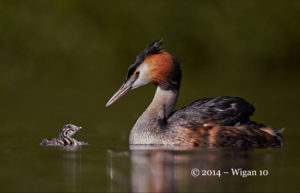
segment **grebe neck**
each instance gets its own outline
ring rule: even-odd
[[[65,134],[63,130],[59,135],[60,139],[61,138],[65,145],[72,145],[74,143],[74,139],[71,137]]]
[[[151,103],[148,107],[139,118],[132,129],[130,135],[130,144],[156,144],[160,142],[156,141],[160,138],[159,133],[160,129],[163,129],[167,124],[167,119],[172,112],[176,104],[179,93],[179,89],[170,89],[166,90],[158,86],[154,97]]]
[[[151,103],[143,114],[144,116],[144,114],[151,117],[156,117],[160,119],[167,118],[172,112],[176,104],[179,92],[179,90],[177,89],[170,89],[166,90],[162,88],[159,86],[158,85],[154,97]]]

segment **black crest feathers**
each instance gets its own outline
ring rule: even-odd
[[[163,42],[163,40],[162,39],[153,42],[146,47],[136,58],[135,62],[129,66],[127,75],[126,80],[130,79],[129,78],[134,72],[139,65],[145,60],[146,56],[158,53],[159,52],[162,50],[161,46]]]

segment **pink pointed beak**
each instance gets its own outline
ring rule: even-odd
[[[134,83],[135,79],[131,80],[129,80],[123,84],[120,88],[111,98],[107,103],[106,106],[107,107],[118,100],[120,98],[132,88],[132,84]]]

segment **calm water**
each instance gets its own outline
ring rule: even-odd
[[[280,149],[235,150],[231,149],[202,149],[186,150],[139,147],[131,147],[130,151],[123,142],[111,143],[104,140],[75,151],[68,151],[55,148],[49,148],[39,147],[36,139],[22,140],[12,138],[10,139],[18,144],[5,143],[8,145],[1,146],[1,191],[58,192],[84,192],[88,191],[95,192],[126,192],[130,191],[139,192],[155,192],[178,191],[182,192],[233,191],[268,191],[288,192],[298,190],[299,168],[299,155],[288,145]],[[203,172],[197,177],[192,176],[191,171],[194,167],[200,170],[221,170],[221,176],[202,176]],[[240,169],[248,170],[257,170],[257,176],[244,177],[231,175],[231,169]],[[259,176],[259,170],[264,170],[268,172],[267,176]],[[229,171],[229,174],[223,173]]]
[[[273,1],[271,6],[268,1],[175,1],[171,4],[164,2],[115,1],[111,3],[96,1],[9,1],[2,0],[0,4],[0,175],[0,192],[165,192],[169,191],[190,192],[205,192],[209,191],[286,192],[299,191],[300,163],[299,151],[300,143],[299,117],[300,97],[300,68],[299,64],[300,32],[299,26],[300,8],[299,1]],[[133,146],[129,147],[128,140],[130,130],[138,117],[151,101],[155,88],[152,84],[130,92],[119,101],[106,109],[105,103],[119,87],[124,79],[128,67],[142,49],[151,41],[160,38],[165,38],[164,48],[180,60],[183,74],[180,96],[177,107],[184,106],[199,98],[227,95],[245,98],[257,108],[253,120],[270,125],[277,129],[284,128],[284,147],[277,149],[258,149],[246,150],[224,149],[186,149]],[[42,139],[56,137],[61,127],[69,122],[83,127],[74,137],[92,144],[73,151],[38,146]],[[257,170],[257,176],[241,177],[230,174],[232,169]],[[221,176],[202,176],[201,170],[221,171]],[[200,170],[199,177],[193,177],[190,171],[195,168]],[[259,170],[267,172],[267,176],[259,176]]]

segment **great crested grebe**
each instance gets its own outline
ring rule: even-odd
[[[51,139],[52,140],[45,139],[39,144],[42,146],[73,146],[88,145],[88,143],[81,141],[79,141],[71,137],[76,133],[76,132],[82,128],[83,127],[79,127],[72,124],[68,124],[64,126],[63,127],[59,133],[59,137]]]
[[[173,111],[178,97],[181,78],[181,70],[178,61],[172,56],[161,48],[162,41],[154,41],[137,56],[135,62],[129,67],[126,79],[122,86],[112,97],[105,106],[108,106],[116,101],[128,91],[153,82],[157,87],[155,95],[151,103],[136,122],[130,133],[130,144],[159,145],[185,145],[198,146],[221,147],[282,147],[282,139],[281,132],[270,127],[250,121],[249,118],[254,112],[254,107],[243,99],[236,97],[230,97],[226,96],[213,98],[206,98],[198,100],[176,111]]]

